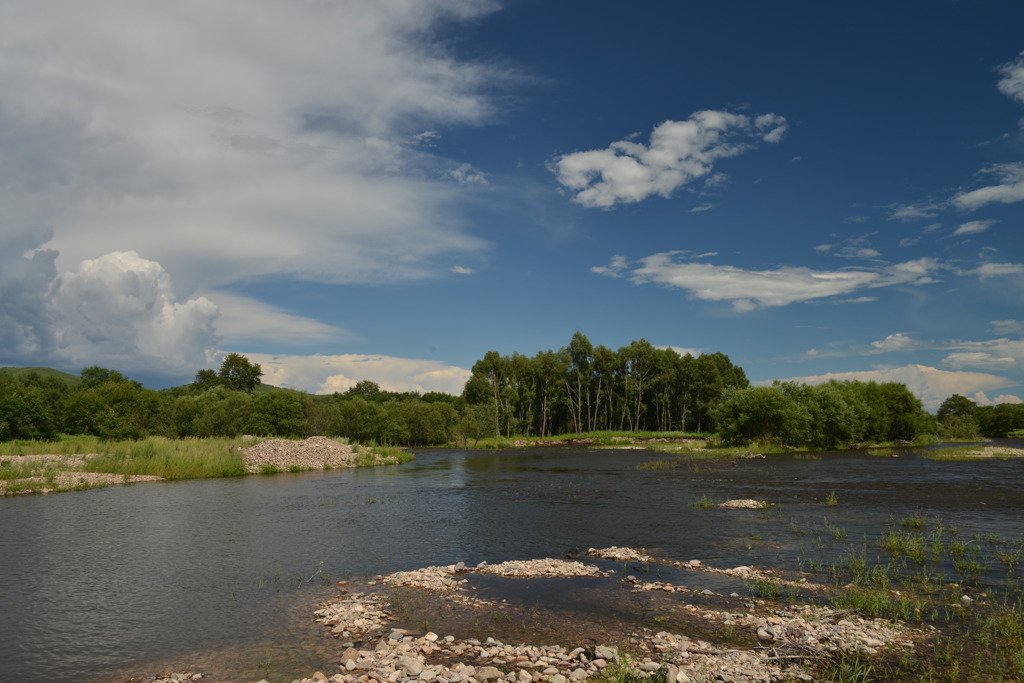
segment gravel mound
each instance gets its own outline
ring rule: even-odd
[[[352,447],[321,436],[314,436],[301,441],[277,439],[268,440],[242,450],[245,465],[248,471],[253,473],[260,472],[263,467],[274,467],[281,470],[287,470],[294,467],[306,470],[355,467],[355,455]]]

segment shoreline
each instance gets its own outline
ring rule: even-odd
[[[567,683],[586,680],[650,680],[670,682],[815,680],[813,673],[823,662],[847,656],[869,659],[910,653],[927,641],[934,631],[882,619],[861,617],[848,610],[803,603],[789,605],[739,594],[690,589],[678,583],[650,581],[614,572],[608,562],[676,568],[697,578],[703,572],[817,594],[831,589],[805,579],[788,579],[771,570],[742,566],[731,568],[709,567],[697,560],[684,561],[653,558],[636,549],[614,547],[589,551],[574,560],[549,558],[467,567],[461,563],[378,576],[356,589],[344,581],[338,597],[323,604],[314,616],[339,642],[339,670],[317,672],[300,682],[362,683],[419,681],[425,683]],[[586,629],[553,645],[513,639],[494,626],[465,638],[442,631],[418,629],[407,621],[405,602],[422,596],[432,610],[454,609],[462,613],[478,612],[498,624],[514,621],[514,607],[505,600],[482,599],[471,579],[495,575],[509,582],[595,580],[611,582],[624,600],[653,599],[677,616],[655,626],[620,626],[602,634]],[[688,624],[686,629],[672,628],[669,621]]]

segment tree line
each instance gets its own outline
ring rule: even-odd
[[[539,352],[531,357],[516,353],[506,357],[492,350],[474,365],[463,394],[466,404],[489,410],[493,436],[531,435],[544,436],[605,430],[624,431],[707,431],[713,428],[712,408],[726,390],[746,388],[749,383],[742,368],[732,364],[726,354],[681,355],[671,348],[658,348],[643,339],[616,350],[594,345],[578,331],[564,348]]]
[[[95,366],[83,370],[76,384],[40,373],[0,374],[0,439],[54,439],[60,434],[89,434],[108,439],[133,439],[157,434],[173,438],[253,435],[287,437],[340,436],[364,443],[413,446],[476,442],[485,437],[544,436],[604,430],[718,432],[725,443],[764,442],[832,449],[858,443],[909,440],[927,432],[968,438],[972,435],[1004,436],[1024,427],[1024,405],[978,406],[961,396],[947,398],[937,418],[923,411],[920,402],[903,385],[840,381],[814,386],[785,383],[751,388],[743,370],[722,353],[693,355],[655,347],[642,339],[616,350],[594,345],[578,331],[565,347],[529,355],[488,352],[475,365],[461,395],[385,391],[372,381],[362,380],[345,392],[319,396],[260,384],[262,369],[239,354],[227,355],[218,370],[200,369],[191,384],[160,391],[149,390],[117,371]]]

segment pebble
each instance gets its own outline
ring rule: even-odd
[[[340,596],[315,611],[316,618],[334,633],[345,633],[350,640],[376,643],[373,650],[344,649],[340,671],[327,681],[344,683],[578,683],[601,673],[612,662],[621,661],[618,648],[599,644],[590,649],[503,643],[490,636],[484,642],[433,633],[418,635],[393,627],[387,598],[376,593],[353,593]],[[690,615],[746,632],[771,645],[771,649],[742,650],[663,631],[653,634],[649,631],[636,632],[630,639],[631,648],[644,654],[632,660],[631,670],[646,678],[664,670],[666,683],[685,683],[708,680],[706,673],[713,671],[718,680],[751,681],[807,680],[800,670],[800,660],[771,659],[771,652],[788,647],[813,659],[839,651],[873,654],[890,647],[911,646],[919,633],[903,625],[860,617],[813,605],[773,606],[762,601],[744,603],[745,612],[724,612],[705,606],[681,605]],[[600,570],[584,563],[544,558],[466,568],[463,563],[380,576],[382,583],[436,592],[457,603],[463,596],[463,572],[478,571],[512,577],[547,576],[599,576]],[[614,547],[602,550],[589,549],[587,555],[627,561],[651,561],[643,552]],[[746,566],[727,570],[704,567],[698,559],[675,566],[745,576],[769,574]],[[643,583],[630,576],[633,589],[689,593],[687,589],[663,583]]]

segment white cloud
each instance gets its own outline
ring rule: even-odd
[[[1006,275],[1012,275],[1024,273],[1024,264],[1004,263],[986,263],[971,272],[983,278],[994,277]]]
[[[1003,403],[1017,404],[1024,403],[1020,397],[1014,395],[1006,394],[997,396],[993,399],[989,399],[987,395],[983,392],[979,391],[974,394],[971,398],[977,405],[995,405]]]
[[[485,174],[468,163],[463,163],[457,167],[446,172],[444,177],[454,180],[459,184],[487,184],[488,182]]]
[[[475,273],[474,269],[466,267],[460,265],[456,265],[451,268],[451,272],[456,274],[465,275],[470,275]]]
[[[1024,201],[1024,163],[1013,163],[999,164],[983,169],[983,173],[996,176],[999,180],[998,184],[986,186],[972,191],[957,194],[952,201],[958,208],[966,210],[974,210],[986,205],[996,203],[1012,203]]]
[[[945,347],[954,351],[943,359],[942,364],[954,368],[965,368],[970,367],[991,370],[1008,370],[1024,366],[1024,340],[1004,337],[995,339],[982,341],[966,341],[949,343]]]
[[[947,371],[928,366],[914,364],[900,367],[799,377],[783,380],[815,385],[833,380],[842,381],[853,380],[881,382],[896,382],[905,384],[911,392],[919,398],[927,410],[935,411],[945,399],[953,394],[970,395],[980,391],[991,391],[1013,385],[1017,383],[999,376],[982,373]]]
[[[292,388],[313,393],[326,393],[343,392],[359,381],[368,380],[375,382],[383,389],[390,391],[414,391],[419,392],[438,391],[459,395],[471,374],[469,370],[433,360],[401,358],[377,355],[348,354],[338,355],[278,355],[246,353],[248,360],[260,364],[264,372],[263,381],[272,385]]]
[[[687,347],[683,347],[668,345],[670,346],[657,346],[656,348],[664,350],[671,349],[681,356],[690,355],[694,357],[698,357],[703,353],[702,349]]]
[[[134,252],[112,252],[97,259],[83,261],[76,271],[65,273],[55,285],[53,301],[58,343],[57,356],[77,365],[101,364],[127,371],[146,371],[169,375],[192,372],[213,358],[216,341],[214,326],[218,313],[217,306],[203,296],[180,302],[174,293],[170,278],[160,264],[140,257]]]
[[[355,337],[351,332],[310,318],[290,313],[278,307],[247,297],[221,291],[211,290],[200,293],[215,303],[221,312],[215,323],[215,331],[223,344],[242,343],[271,342],[296,345],[326,341],[350,341]]]
[[[945,203],[931,201],[914,204],[893,205],[891,208],[889,219],[907,222],[927,218],[931,218],[939,214],[945,207]]]
[[[995,320],[990,323],[993,330],[1003,334],[1024,333],[1024,321],[1020,321],[1011,319],[1005,320]]]
[[[387,0],[353,3],[243,1],[151,3],[59,0],[49,3],[5,3],[0,9],[5,41],[0,45],[0,148],[0,205],[5,207],[2,233],[30,225],[50,225],[61,271],[108,252],[133,250],[163,265],[184,293],[252,277],[284,276],[330,282],[359,282],[415,278],[434,274],[437,256],[480,251],[487,244],[466,232],[454,204],[462,188],[440,177],[454,162],[433,157],[423,143],[437,136],[423,132],[439,125],[478,124],[492,116],[492,102],[480,93],[510,80],[493,66],[457,60],[432,40],[441,24],[471,19],[497,8],[491,0]],[[454,177],[479,181],[480,173],[457,166]]]
[[[722,111],[707,110],[694,113],[686,121],[665,121],[654,128],[648,145],[626,139],[614,142],[608,148],[561,155],[551,163],[560,184],[574,193],[573,201],[590,208],[609,208],[620,202],[628,203],[639,202],[655,194],[668,198],[678,189],[699,178],[708,176],[717,160],[738,155],[753,148],[760,141],[774,143],[779,141],[786,129],[785,119],[771,113],[754,118]]]
[[[689,209],[689,213],[698,213],[707,211],[712,210],[716,205],[708,203],[706,204],[699,205]]]
[[[992,226],[999,222],[998,220],[980,220],[978,221],[972,221],[961,224],[953,233],[956,236],[962,235],[977,234],[987,231]]]
[[[914,340],[908,336],[901,333],[889,334],[884,340],[875,341],[870,344],[874,349],[873,353],[882,353],[903,350],[914,344]]]
[[[593,273],[616,278],[621,277],[621,273],[629,267],[627,260],[623,255],[614,255],[608,266],[595,266],[590,269]]]
[[[904,284],[918,285],[935,282],[931,275],[941,267],[935,259],[921,259],[882,267],[820,271],[804,267],[785,266],[771,270],[752,270],[679,260],[682,252],[665,252],[642,258],[629,275],[634,283],[652,283],[687,290],[692,298],[710,301],[730,301],[737,312],[747,312],[760,307],[783,306],[793,303],[850,294],[858,290]],[[621,257],[616,257],[609,266],[592,268],[592,272],[619,277],[630,265]]]
[[[1017,101],[1024,104],[1024,52],[1012,62],[1003,65],[998,69],[1004,77],[998,81],[997,86],[1000,92]]]

